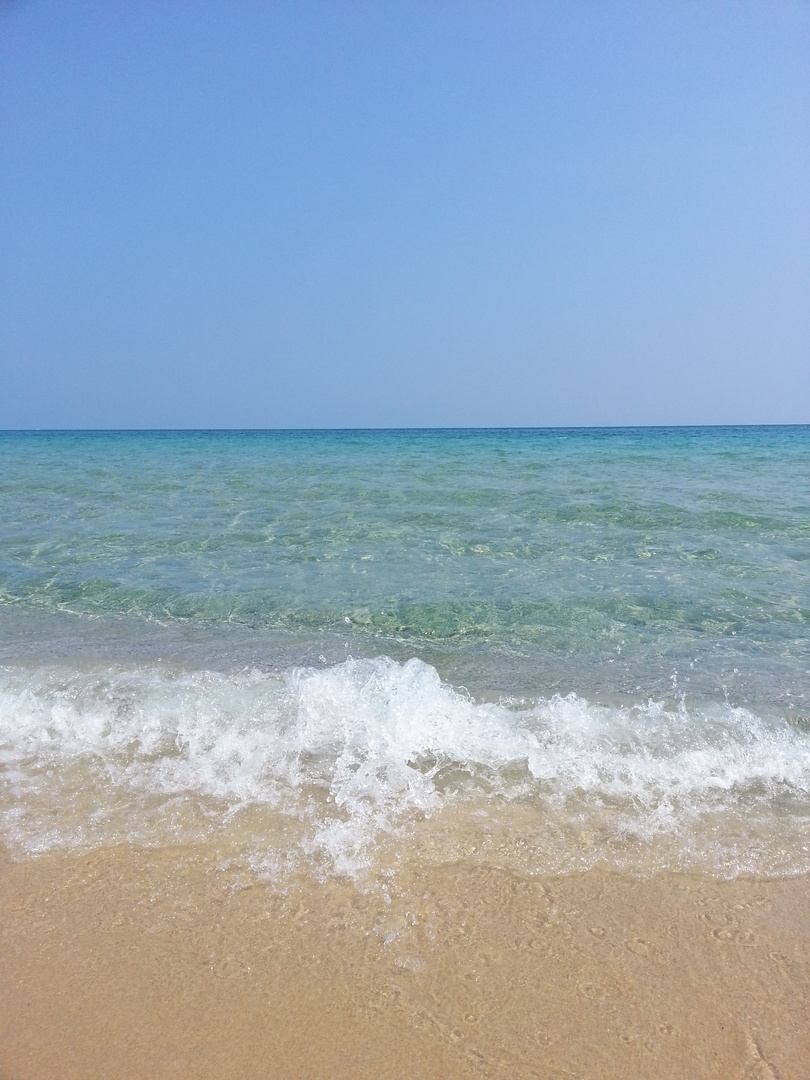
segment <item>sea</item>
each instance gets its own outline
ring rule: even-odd
[[[479,861],[530,875],[564,874],[599,867],[634,874],[691,869],[721,877],[800,874],[810,870],[810,426],[776,427],[496,430],[0,432],[0,839],[14,859],[127,845],[142,849],[205,843],[258,879],[281,883],[298,873],[355,878],[395,868],[403,859]]]

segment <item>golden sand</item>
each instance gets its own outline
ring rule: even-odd
[[[361,888],[347,881],[289,880],[284,890],[256,880],[214,848],[177,848],[144,852],[119,847],[83,855],[0,861],[0,1075],[6,1080],[106,1077],[129,1078],[437,1077],[650,1078],[810,1078],[810,881],[807,877],[768,881],[662,874],[643,880],[597,871],[540,880],[473,863],[410,864]]]

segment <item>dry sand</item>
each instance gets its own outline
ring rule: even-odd
[[[659,1078],[810,1078],[810,880],[723,880],[668,873],[641,880],[595,871],[542,880],[472,863],[407,866],[363,891],[348,882],[291,881],[284,892],[251,878],[220,851],[203,848],[139,852],[121,848],[86,854],[0,862],[0,1073],[4,1080],[75,1078],[430,1077]]]

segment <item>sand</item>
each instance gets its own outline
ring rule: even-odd
[[[360,889],[348,881],[288,880],[283,888],[257,880],[221,849],[201,847],[140,851],[125,848],[0,862],[0,1076],[5,1080],[83,1078],[481,1077],[801,1078],[810,1076],[810,879],[723,881],[673,872],[639,879],[596,870],[554,878],[528,878],[490,865],[413,863]]]

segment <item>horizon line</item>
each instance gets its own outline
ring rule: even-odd
[[[623,424],[491,425],[341,426],[287,427],[240,427],[236,426],[210,427],[183,426],[167,427],[0,427],[0,435],[22,434],[256,434],[419,433],[552,432],[557,431],[616,431],[652,430],[665,431],[806,428],[810,427],[810,422],[776,422],[748,423]]]

